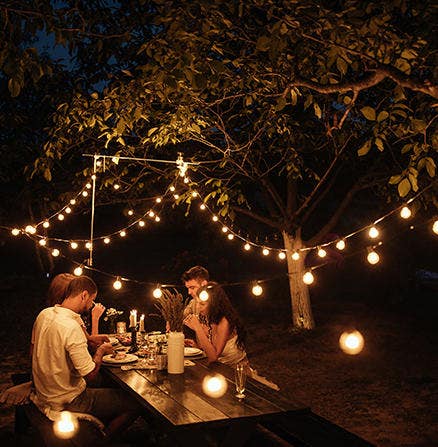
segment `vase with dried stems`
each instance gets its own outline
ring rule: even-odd
[[[167,352],[168,358],[167,365],[168,373],[173,374],[180,374],[184,372],[184,334],[182,330],[183,328],[183,312],[186,304],[181,294],[174,290],[174,293],[168,290],[163,290],[162,296],[157,299],[155,305],[161,313],[167,324],[169,329],[168,340],[168,347]]]

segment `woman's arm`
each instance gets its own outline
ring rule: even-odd
[[[91,335],[97,335],[99,332],[99,320],[105,310],[105,306],[104,306],[100,303],[95,303],[95,304],[91,311]]]

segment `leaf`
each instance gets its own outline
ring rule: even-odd
[[[365,116],[365,118],[371,121],[375,121],[376,119],[376,114],[374,108],[367,106],[366,106],[361,109],[361,113]]]
[[[285,98],[282,96],[278,98],[277,101],[275,108],[276,111],[280,111],[283,110],[287,103]]]
[[[388,118],[389,114],[388,112],[384,111],[382,111],[382,113],[381,111],[377,117],[377,121],[380,122]]]
[[[51,181],[52,177],[51,172],[49,168],[45,168],[44,173],[44,177],[47,181]]]
[[[20,94],[21,88],[20,84],[18,80],[14,78],[10,78],[8,82],[8,89],[12,97],[16,97]]]
[[[313,104],[314,108],[314,111],[315,115],[319,118],[321,118],[322,114],[322,112],[318,104],[316,103]]]
[[[428,173],[431,178],[435,177],[436,167],[435,163],[433,159],[429,157],[426,157],[426,169]]]
[[[337,68],[342,75],[345,75],[347,71],[348,67],[347,63],[345,61],[342,57],[338,57],[336,61],[336,64]]]
[[[371,140],[368,140],[357,152],[359,156],[363,156],[366,155],[369,151],[371,147]]]
[[[147,132],[148,137],[152,135],[158,128],[159,127],[156,127],[149,129],[148,134]]]
[[[380,138],[376,138],[375,141],[375,143],[377,147],[379,150],[379,151],[383,152],[384,150],[383,142]]]
[[[418,54],[412,49],[407,49],[402,52],[401,57],[405,59],[414,59],[416,58]]]
[[[98,99],[98,93],[97,92],[93,92],[91,95],[92,98],[94,99]]]
[[[404,178],[398,185],[398,190],[400,197],[404,197],[408,194],[411,189],[411,185],[410,181],[406,178]]]
[[[389,182],[389,184],[395,184],[399,183],[402,178],[402,175],[394,175],[396,176],[391,176]]]

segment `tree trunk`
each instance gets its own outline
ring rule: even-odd
[[[315,326],[311,306],[308,286],[304,283],[302,279],[305,272],[305,263],[306,252],[301,252],[300,257],[297,261],[293,260],[291,256],[294,251],[302,247],[302,243],[301,239],[293,236],[286,232],[282,232],[284,244],[286,250],[290,292],[291,296],[292,318],[293,328],[298,329],[313,329]]]

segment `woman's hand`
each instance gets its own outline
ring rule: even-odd
[[[187,326],[191,329],[195,331],[199,330],[201,328],[201,324],[199,320],[199,317],[193,314],[189,314],[188,316],[184,318],[183,323],[183,324]]]
[[[194,347],[198,347],[197,342],[196,344],[195,340],[191,339],[186,339],[184,340],[184,344],[185,346]]]
[[[99,320],[102,315],[106,309],[104,305],[100,303],[95,303],[94,306],[91,311],[92,318],[95,319]]]

